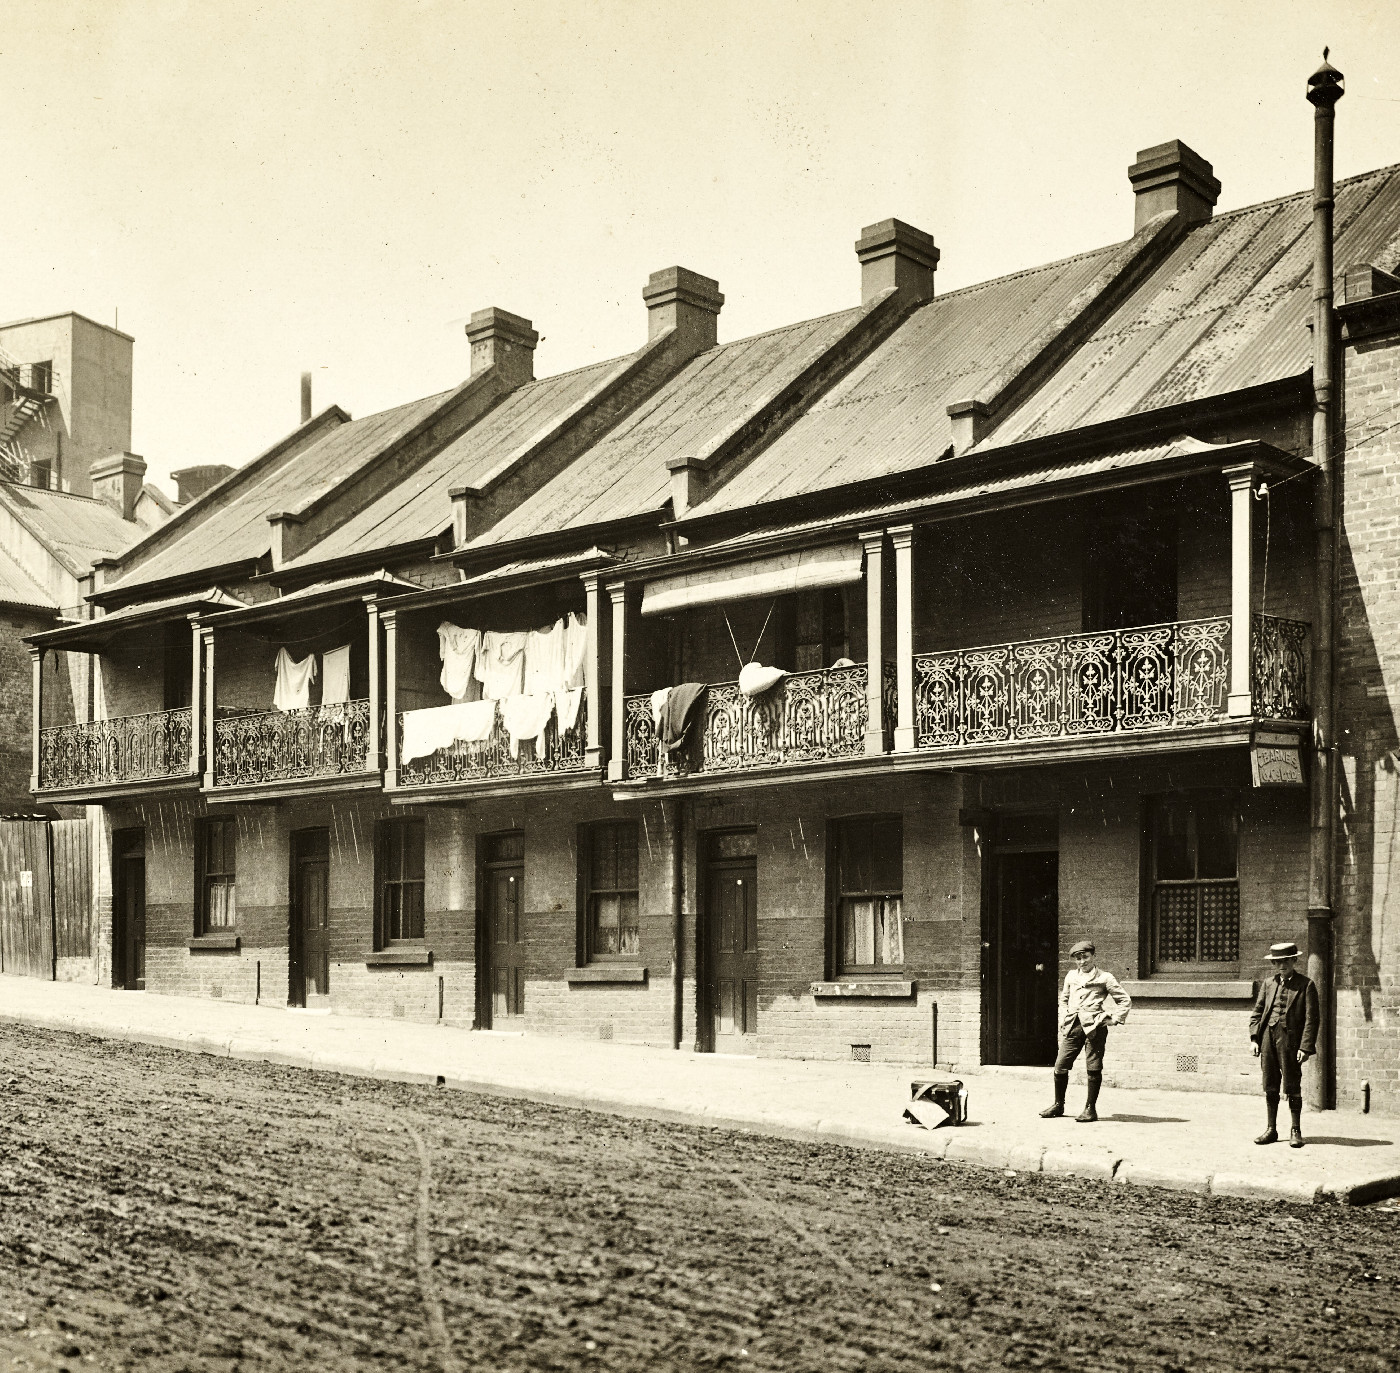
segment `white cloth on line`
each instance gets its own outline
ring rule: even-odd
[[[553,695],[564,688],[565,646],[565,623],[561,619],[544,629],[528,631],[526,639],[523,691],[525,695]]]
[[[555,705],[558,721],[558,729],[561,736],[574,728],[578,718],[579,710],[585,690],[580,687],[558,692],[555,697]]]
[[[442,665],[440,683],[444,691],[455,703],[480,697],[475,672],[482,636],[480,630],[463,628],[444,620],[437,628]]]
[[[767,692],[787,675],[786,671],[773,667],[765,667],[752,661],[743,667],[739,674],[737,684],[740,691],[747,699]]]
[[[586,679],[586,664],[588,641],[587,617],[570,612],[567,618],[564,637],[565,641],[563,676],[563,688],[569,690],[584,687]]]
[[[400,763],[410,763],[419,758],[427,757],[458,742],[478,743],[489,737],[494,727],[496,704],[493,700],[408,711],[404,713]]]
[[[661,726],[661,721],[664,710],[672,690],[670,687],[665,687],[651,693],[650,700],[651,711],[654,727],[659,734]]]
[[[316,654],[311,654],[299,661],[293,660],[286,648],[282,647],[278,651],[276,658],[276,675],[273,700],[275,709],[282,712],[306,708],[309,704],[310,684],[315,680],[317,671]]]
[[[325,652],[322,656],[322,704],[340,704],[350,701],[350,645]]]
[[[524,739],[536,739],[545,729],[554,710],[554,699],[552,695],[531,695],[517,694],[500,701],[503,726],[509,738],[512,757],[518,757],[519,742]]]
[[[483,697],[500,701],[522,693],[527,633],[486,631],[482,636],[476,664],[476,677],[481,684]]]

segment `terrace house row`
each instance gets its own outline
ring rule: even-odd
[[[1137,216],[1122,242],[965,289],[937,293],[934,238],[895,219],[865,229],[857,244],[860,297],[835,314],[720,344],[716,282],[676,267],[646,283],[646,341],[628,357],[536,379],[531,322],[495,308],[471,317],[471,375],[457,388],[358,421],[332,406],[98,570],[93,617],[33,637],[36,667],[50,650],[93,654],[103,685],[103,718],[52,727],[36,712],[34,788],[42,799],[102,804],[109,821],[113,983],[169,992],[696,1049],[967,1065],[1049,1063],[1065,948],[1087,934],[1141,1005],[1114,1048],[1121,1083],[1250,1089],[1247,1007],[1269,942],[1310,937],[1308,773],[1316,674],[1311,195],[1215,214],[1219,185],[1200,156],[1175,142],[1142,152],[1131,169]],[[1394,817],[1394,482],[1400,169],[1345,180],[1335,190],[1347,545],[1339,626],[1345,813],[1330,1016],[1338,1094],[1350,1101],[1366,1078],[1395,1110],[1400,954],[1370,939]]]

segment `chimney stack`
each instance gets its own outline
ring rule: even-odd
[[[106,502],[118,512],[123,520],[134,521],[136,505],[143,488],[147,464],[140,456],[127,452],[112,455],[91,463],[89,471],[94,496]]]
[[[865,227],[855,245],[856,252],[861,268],[861,301],[865,306],[886,290],[893,288],[915,301],[926,301],[934,296],[934,275],[941,255],[931,235],[897,219],[892,218]]]
[[[205,464],[192,466],[170,473],[177,486],[177,504],[183,506],[198,498],[215,485],[231,474],[235,469],[227,464]]]
[[[1180,140],[1174,140],[1138,152],[1136,162],[1129,167],[1128,174],[1135,193],[1134,233],[1139,232],[1148,221],[1167,211],[1175,212],[1185,224],[1196,224],[1210,219],[1221,189],[1220,182],[1214,177],[1211,164]]]
[[[475,376],[493,366],[499,369],[506,383],[514,388],[534,379],[533,355],[539,336],[529,320],[496,307],[490,307],[473,313],[465,330],[471,346],[470,375]]]
[[[651,274],[642,294],[648,310],[648,342],[654,340],[665,331],[674,328],[680,337],[680,341],[692,355],[713,347],[717,342],[717,318],[725,300],[716,281],[679,266],[674,266]]]
[[[300,421],[304,426],[312,418],[312,372],[302,372],[300,380]]]

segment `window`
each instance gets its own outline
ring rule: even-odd
[[[887,971],[904,965],[902,902],[902,817],[896,816],[846,818],[835,822],[831,849],[835,860],[834,906],[838,974]]]
[[[618,957],[633,957],[640,954],[638,911],[638,831],[635,822],[595,824],[586,828],[581,850],[584,866],[585,957],[588,961]]]
[[[219,818],[204,820],[202,831],[200,902],[201,933],[228,931],[236,926],[236,820]]]
[[[1237,796],[1228,792],[1195,792],[1154,799],[1150,807],[1148,868],[1151,933],[1151,963],[1156,972],[1186,969],[1231,971],[1238,962],[1240,897],[1237,870],[1239,820]]]
[[[402,940],[422,940],[424,935],[424,820],[417,818],[381,820],[377,850],[377,879],[379,942],[385,944]]]

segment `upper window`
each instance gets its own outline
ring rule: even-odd
[[[381,820],[376,854],[379,940],[381,944],[402,940],[421,940],[424,936],[424,820],[410,817]]]
[[[585,842],[582,846],[586,957],[590,960],[636,956],[641,952],[638,916],[638,833],[636,822],[597,823],[584,829]]]
[[[231,930],[236,924],[236,821],[228,818],[216,818],[203,821],[200,887],[200,909],[201,933]]]
[[[1238,962],[1240,901],[1237,868],[1239,826],[1237,797],[1231,792],[1202,791],[1156,798],[1150,806],[1148,876],[1150,885],[1151,959],[1155,971],[1232,969]]]
[[[852,817],[835,822],[832,850],[835,860],[835,932],[839,974],[886,971],[904,966],[902,902],[902,820],[901,816]]]

